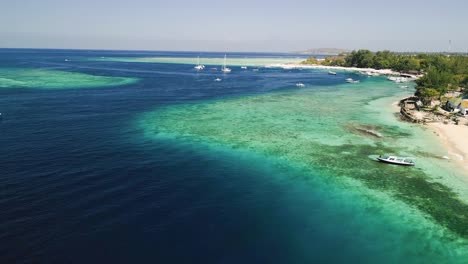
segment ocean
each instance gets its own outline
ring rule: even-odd
[[[368,77],[352,72],[340,72],[335,76],[318,69],[286,69],[262,65],[302,61],[305,57],[292,54],[246,53],[227,53],[227,63],[233,72],[224,74],[219,71],[225,53],[205,52],[172,52],[0,49],[0,263],[466,263],[468,258],[468,177],[457,169],[453,161],[441,158],[446,154],[435,136],[421,127],[399,121],[392,103],[412,93],[414,84],[406,89],[381,77]],[[415,168],[399,167],[374,162],[373,157],[385,152],[413,156],[417,162]],[[198,56],[205,69],[199,72],[193,68]],[[346,84],[345,78],[361,80],[356,84]]]

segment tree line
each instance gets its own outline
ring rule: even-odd
[[[465,96],[468,96],[468,56],[457,55],[431,54],[401,54],[388,51],[384,51],[372,52],[368,50],[357,50],[347,54],[342,54],[335,56],[329,56],[324,59],[319,61],[315,57],[311,57],[302,63],[307,64],[317,64],[327,66],[337,66],[380,69],[391,69],[395,71],[402,72],[422,73],[425,75],[416,81],[416,95],[428,99],[440,97],[449,91],[453,91],[463,89]]]

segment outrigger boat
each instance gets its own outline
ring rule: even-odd
[[[380,155],[377,159],[378,161],[391,164],[407,166],[413,166],[416,164],[409,158],[405,157],[401,157],[386,155]]]

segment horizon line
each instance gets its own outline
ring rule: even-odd
[[[305,53],[309,50],[318,49],[322,48],[312,48],[306,49],[302,51],[228,51],[210,51],[188,50],[161,50],[139,49],[105,49],[99,48],[95,49],[89,48],[44,48],[22,47],[0,47],[0,50],[59,50],[65,50],[88,51],[121,51],[144,52],[174,52],[207,53],[265,53],[289,54],[306,55],[339,55],[335,53]],[[468,51],[419,51],[415,50],[411,51],[398,51],[386,49],[379,50],[375,50],[363,48],[359,48],[357,49],[348,49],[347,48],[348,52],[360,50],[369,50],[373,52],[384,51],[388,51],[396,53],[429,53],[452,54],[468,54]]]

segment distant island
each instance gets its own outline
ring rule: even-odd
[[[346,49],[332,48],[316,48],[314,49],[306,49],[308,50],[294,52],[294,53],[306,55],[336,55],[350,52],[351,51]]]

